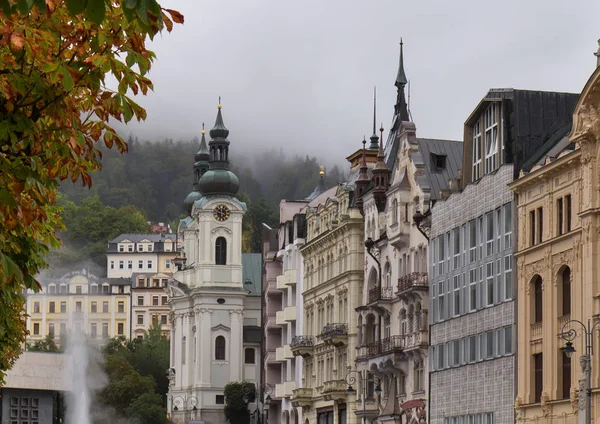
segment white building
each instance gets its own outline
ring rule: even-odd
[[[171,361],[168,407],[172,420],[178,424],[194,419],[216,424],[225,423],[224,406],[224,388],[227,383],[237,381],[258,381],[259,372],[260,320],[260,297],[249,295],[258,293],[256,288],[260,287],[260,258],[242,255],[242,220],[247,206],[235,197],[240,181],[229,169],[229,151],[228,130],[224,127],[220,104],[215,125],[210,132],[209,152],[204,145],[196,155],[194,190],[187,198],[185,204],[190,215],[179,223],[178,238],[183,254],[176,261],[178,269],[166,288],[170,295],[171,317]],[[210,166],[208,171],[204,165],[207,160]]]
[[[175,236],[171,234],[122,234],[108,242],[107,257],[107,278],[130,278],[133,273],[164,273],[171,274],[174,268],[172,262],[176,254],[175,241]]]

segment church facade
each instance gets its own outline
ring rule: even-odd
[[[172,421],[177,424],[201,419],[207,423],[218,424],[226,422],[223,410],[225,404],[224,387],[228,382],[239,381],[257,382],[259,378],[260,312],[260,255],[242,254],[242,221],[247,206],[235,197],[239,187],[239,179],[229,168],[229,132],[223,122],[220,104],[215,125],[211,131],[208,148],[203,129],[200,150],[195,154],[194,175],[194,189],[183,202],[189,217],[181,220],[178,230],[179,257],[175,261],[177,269],[167,287],[170,296],[171,324],[171,348],[169,378],[168,410]]]

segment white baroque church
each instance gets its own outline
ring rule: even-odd
[[[199,151],[195,154],[194,175],[194,189],[184,201],[187,217],[180,221],[177,238],[181,253],[176,261],[177,269],[167,287],[170,299],[171,315],[171,351],[170,356],[168,410],[172,421],[177,424],[199,421],[208,424],[224,424],[224,386],[230,381],[252,381],[258,385],[260,376],[261,263],[260,254],[242,254],[242,220],[247,208],[245,204],[235,197],[239,187],[239,179],[229,168],[229,132],[223,122],[220,103],[215,125],[210,131],[210,140],[207,147],[204,128]]]

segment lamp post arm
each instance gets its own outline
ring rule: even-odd
[[[381,268],[381,264],[377,257],[372,253],[372,251],[375,243],[370,237],[365,241],[365,245],[367,252],[376,263],[378,267],[378,282],[380,289],[381,287],[382,279]]]
[[[576,330],[572,329],[567,329],[567,328],[571,323],[575,323],[579,324],[586,335],[587,335],[587,329],[586,325],[582,322],[578,320],[574,319],[564,322],[560,336],[566,341],[571,342],[577,337],[577,333]]]
[[[594,355],[594,339],[593,335],[594,331],[600,322],[600,321],[596,321],[593,325],[589,331],[590,349],[590,354]]]

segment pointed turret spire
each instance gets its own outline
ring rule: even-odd
[[[201,141],[199,149],[195,155],[195,161],[200,161],[204,160],[208,161],[210,158],[210,154],[208,149],[206,140],[205,135],[206,131],[205,130],[205,124],[203,123],[202,122]]]
[[[378,148],[378,143],[379,137],[377,136],[376,129],[376,87],[374,87],[373,108],[373,132],[370,138],[371,143],[370,144],[369,149],[372,150],[377,150]]]
[[[311,201],[327,190],[324,179],[325,175],[325,168],[324,166],[320,166],[319,176],[320,176],[318,184],[308,197],[303,200],[310,201]]]
[[[355,182],[356,188],[356,205],[362,214],[364,215],[363,205],[363,201],[362,197],[366,188],[370,182],[368,175],[368,168],[366,160],[366,140],[367,139],[363,138],[363,144],[361,162],[359,170],[359,174]]]
[[[406,99],[404,90],[406,85],[408,81],[404,70],[403,55],[403,42],[401,37],[400,46],[400,51],[399,66],[395,84],[397,88],[397,101],[395,107],[395,113],[400,121],[410,121]]]
[[[389,181],[390,171],[385,162],[385,158],[383,146],[383,139],[381,139],[379,144],[377,157],[377,161],[373,170],[373,174],[372,178],[373,184],[373,191],[374,197],[378,211],[382,213],[385,209],[386,201],[386,193],[389,186]]]
[[[225,126],[223,122],[221,100],[219,96],[218,111],[214,127],[210,130],[209,153],[210,157],[209,162],[210,168],[201,178],[199,182],[199,188],[204,196],[211,195],[235,195],[239,188],[239,180],[235,174],[229,170],[229,148],[230,142],[227,138],[229,131]]]

